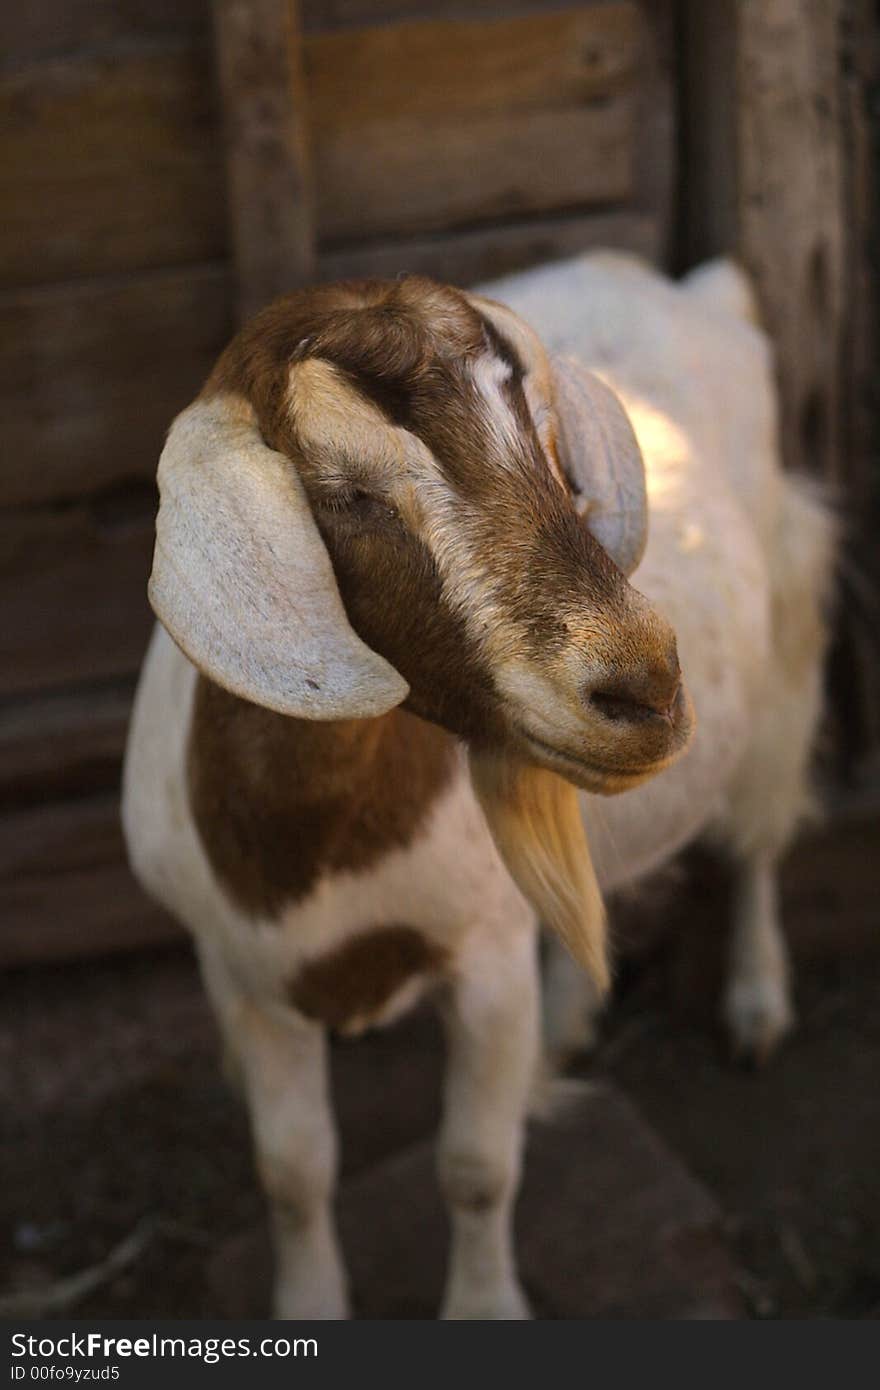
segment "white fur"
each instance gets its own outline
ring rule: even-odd
[[[519,432],[508,402],[505,397],[501,386],[511,378],[512,370],[508,363],[489,353],[485,353],[477,358],[472,370],[473,383],[484,399],[488,408],[486,418],[503,451],[517,445]]]

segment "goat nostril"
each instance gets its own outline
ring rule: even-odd
[[[590,693],[589,703],[606,718],[614,722],[638,722],[655,717],[656,712],[650,707],[634,699],[600,690]]]
[[[672,723],[681,690],[681,684],[679,679],[670,693],[668,685],[664,691],[639,688],[628,690],[621,686],[591,691],[587,701],[607,719],[616,722],[638,723],[662,717]]]

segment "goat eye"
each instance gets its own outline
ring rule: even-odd
[[[378,516],[384,509],[381,501],[362,489],[356,487],[346,494],[344,504],[347,510],[357,516],[367,519],[373,516]]]
[[[377,522],[383,519],[396,518],[397,513],[394,507],[361,488],[353,487],[339,492],[325,499],[324,505],[334,512],[354,520],[360,520],[366,522]]]
[[[381,505],[371,495],[362,489],[355,488],[346,493],[344,499],[344,505],[356,511],[366,511],[375,506]]]

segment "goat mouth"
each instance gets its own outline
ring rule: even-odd
[[[518,732],[533,755],[543,764],[552,764],[553,768],[583,790],[606,795],[616,794],[634,788],[660,771],[675,759],[675,752],[647,764],[623,769],[604,766],[568,752],[538,738],[520,725]]]

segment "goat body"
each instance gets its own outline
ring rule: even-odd
[[[276,1309],[282,1316],[341,1316],[346,1308],[345,1280],[330,1216],[337,1151],[327,1091],[326,1028],[351,1032],[395,1018],[430,988],[444,990],[450,1049],[439,1170],[452,1217],[452,1249],[444,1310],[446,1316],[513,1317],[526,1314],[511,1255],[510,1212],[518,1176],[522,1122],[536,1058],[538,1019],[535,895],[515,885],[498,824],[489,825],[458,734],[471,741],[470,714],[423,711],[412,671],[411,713],[396,708],[375,718],[316,722],[255,704],[209,680],[158,625],[145,661],[134,710],[124,776],[124,823],[132,864],[143,884],[194,933],[207,990],[251,1111],[257,1166],[270,1199],[277,1258]],[[830,526],[821,508],[778,468],[770,358],[764,337],[751,322],[742,277],[729,266],[714,266],[676,287],[630,259],[601,254],[502,281],[487,290],[529,322],[550,349],[574,354],[615,389],[625,405],[645,459],[650,516],[647,548],[635,574],[638,587],[672,622],[697,715],[697,731],[686,755],[658,777],[607,801],[582,790],[580,804],[599,887],[606,893],[635,882],[703,832],[724,842],[740,864],[740,893],[727,1017],[741,1046],[766,1051],[789,1023],[785,960],[773,902],[773,868],[805,802],[805,767],[818,710],[823,631],[820,609],[832,556]],[[644,740],[683,720],[675,679],[652,657],[651,675],[596,702],[611,736],[619,716]],[[583,1044],[597,1006],[596,989],[559,955],[550,964],[546,1030],[555,1051]],[[349,542],[344,536],[333,563],[349,615],[369,642],[385,620],[362,613],[345,573]],[[544,698],[544,678],[515,664],[504,667],[508,697]],[[426,642],[444,643],[442,666],[471,660],[432,620]],[[477,366],[473,376],[482,401],[494,401],[502,370]],[[667,639],[636,604],[640,650]],[[479,582],[456,555],[459,606]],[[383,652],[403,670],[400,650]],[[475,706],[484,685],[474,676]],[[416,717],[426,712],[446,729]]]

